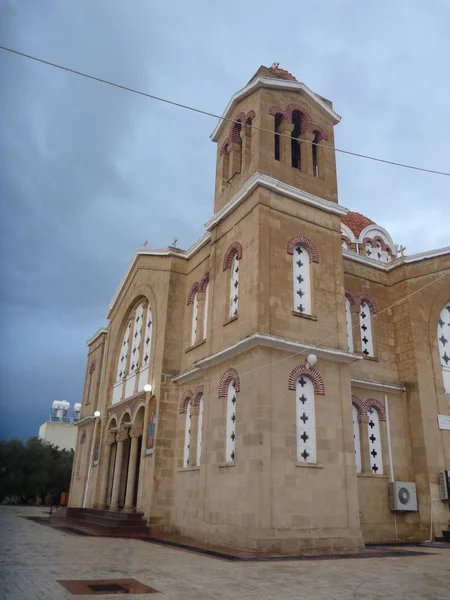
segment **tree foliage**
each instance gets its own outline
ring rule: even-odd
[[[62,491],[68,491],[70,484],[74,451],[62,449],[33,436],[25,443],[17,438],[6,440],[0,439],[0,502],[10,501],[14,500],[20,502],[32,502],[40,498],[43,502],[46,498],[58,495]]]

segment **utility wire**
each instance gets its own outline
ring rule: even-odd
[[[108,85],[164,103],[197,113],[215,118],[219,120],[234,123],[234,119],[225,117],[180,103],[160,97],[120,84],[73,69],[4,46],[0,45],[0,49],[10,53],[15,54],[70,73]],[[450,172],[440,171],[397,162],[359,153],[341,149],[320,142],[320,146],[326,149],[348,155],[394,166],[444,176],[450,176]],[[274,135],[275,132],[267,129],[251,125],[251,128]],[[302,143],[307,143],[315,145],[314,142],[307,140],[302,140]],[[277,134],[281,137],[286,137],[291,139],[291,135],[281,134]]]

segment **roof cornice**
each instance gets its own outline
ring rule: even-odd
[[[362,388],[372,390],[386,392],[395,393],[399,394],[406,391],[406,387],[403,385],[374,381],[365,380],[357,378],[351,378],[351,385],[357,388]]]
[[[398,258],[390,263],[381,263],[378,261],[365,256],[342,248],[343,257],[383,271],[388,272],[402,265],[443,256],[450,254],[450,246],[403,257]]]
[[[211,135],[212,141],[217,142],[222,131],[228,122],[227,119],[232,118],[229,113],[233,110],[236,103],[255,91],[261,88],[268,88],[302,92],[318,105],[318,107],[330,117],[334,125],[340,122],[341,118],[327,103],[303,83],[295,81],[266,77],[259,75],[243,88],[234,94],[227,105],[221,119]]]
[[[94,335],[89,338],[86,342],[86,345],[90,345],[99,337],[103,334],[106,334],[108,330],[106,329],[108,328],[99,328]]]
[[[294,355],[302,355],[305,359],[308,354],[313,353],[319,358],[333,362],[344,363],[351,363],[362,360],[362,356],[338,349],[313,345],[282,337],[259,333],[255,333],[211,355],[201,359],[195,362],[193,368],[183,373],[172,379],[175,384],[181,384],[194,379],[198,377],[202,371],[235,357],[256,347],[266,347],[291,353]]]
[[[139,256],[171,256],[181,258],[186,260],[191,258],[195,253],[210,241],[210,232],[205,232],[203,236],[187,250],[178,249],[172,246],[162,249],[151,249],[143,248],[136,250],[132,259],[128,266],[126,271],[120,283],[108,308],[107,315],[108,319],[113,309],[129,275],[134,267]]]
[[[301,190],[293,186],[284,183],[279,180],[264,174],[257,172],[246,182],[236,195],[229,200],[224,207],[213,215],[205,225],[205,227],[209,232],[224,219],[244,201],[256,188],[260,186],[297,201],[318,208],[327,212],[341,216],[345,216],[349,210],[333,202],[329,201]]]

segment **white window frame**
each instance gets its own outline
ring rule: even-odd
[[[292,259],[293,275],[293,308],[294,312],[308,315],[312,315],[312,302],[311,269],[309,253],[302,244],[296,244],[293,249]]]
[[[297,379],[296,388],[296,425],[297,447],[297,461],[300,463],[310,463],[315,464],[317,459],[316,436],[315,407],[315,396],[313,383],[309,377],[302,375]]]

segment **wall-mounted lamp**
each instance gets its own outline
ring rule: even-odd
[[[144,387],[144,391],[147,392],[151,393],[153,388],[151,384],[146,384]]]
[[[307,358],[307,364],[308,368],[311,367],[313,367],[317,362],[317,356],[313,354],[309,354]]]
[[[101,415],[100,411],[96,410],[94,413],[94,417],[97,418],[99,418]]]

